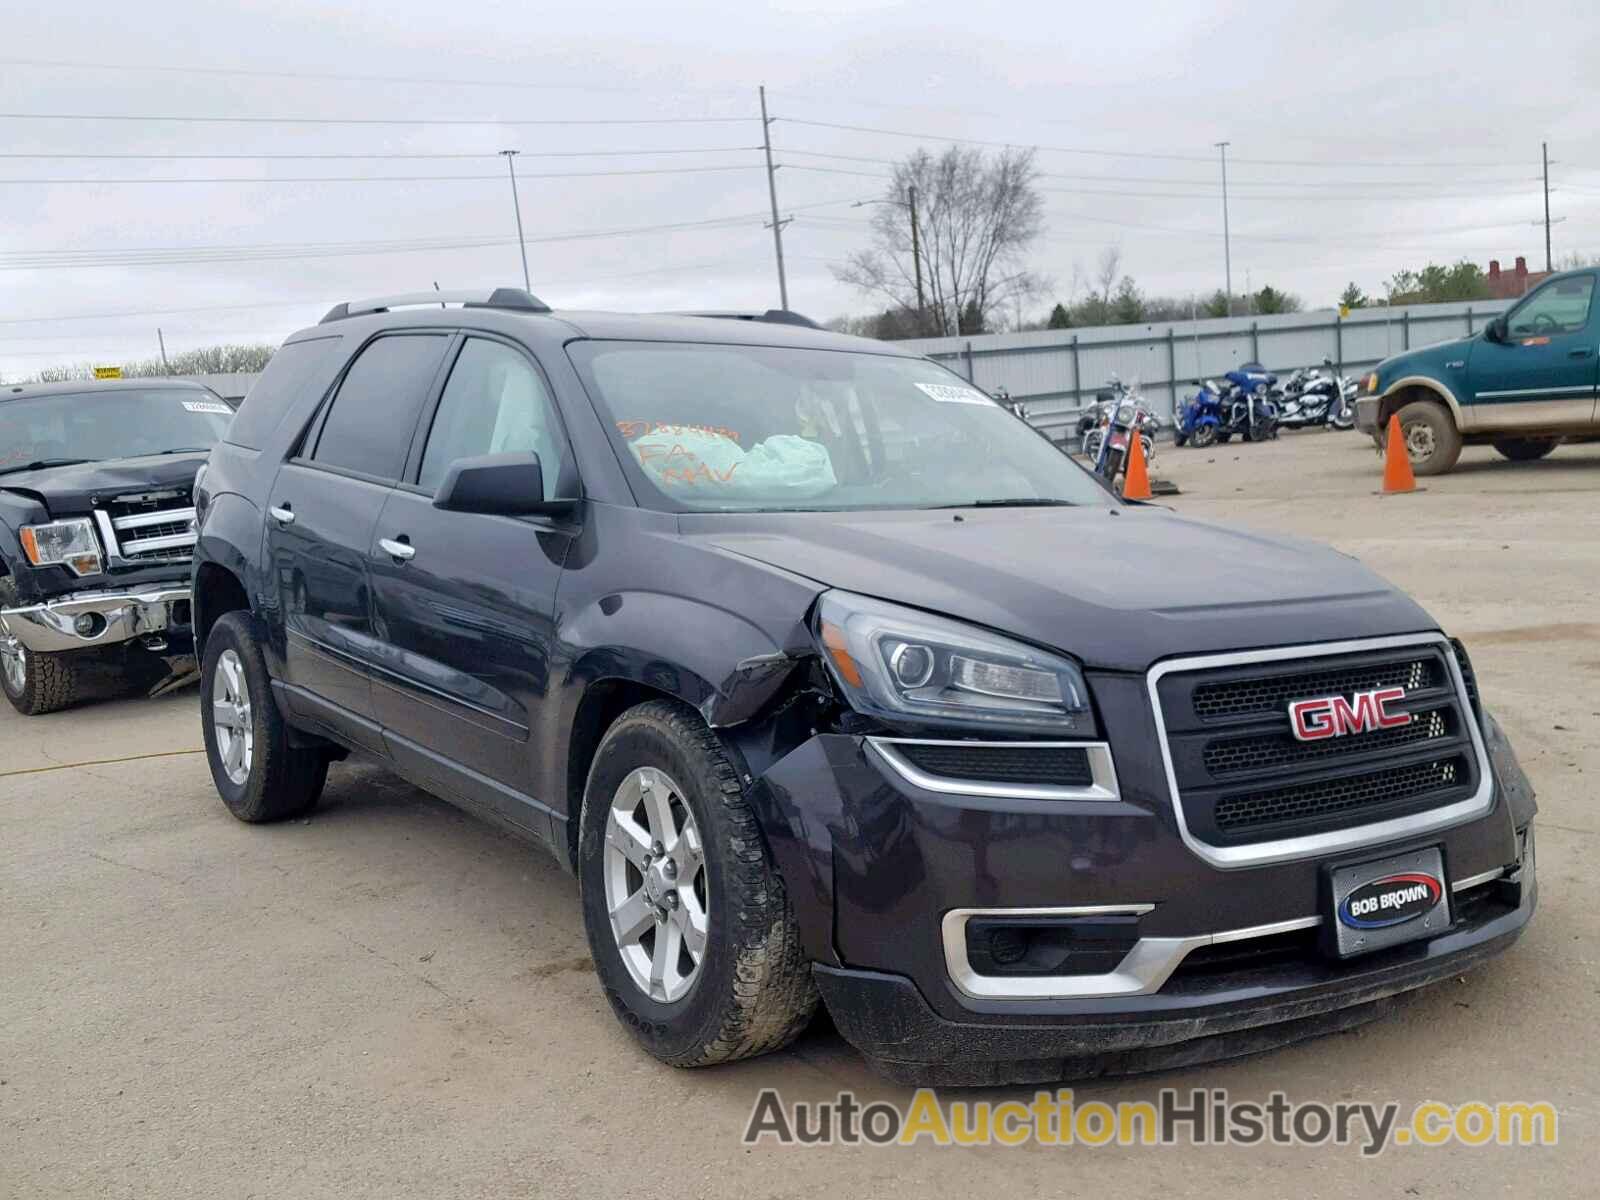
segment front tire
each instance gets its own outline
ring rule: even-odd
[[[77,663],[71,654],[52,653],[42,654],[28,651],[14,635],[0,626],[0,689],[19,714],[26,716],[37,716],[63,710],[77,701],[79,687]],[[0,578],[0,608],[14,607],[17,601],[15,584],[10,578]]]
[[[672,701],[651,701],[626,712],[608,731],[596,753],[581,808],[578,865],[586,930],[599,981],[618,1018],[653,1056],[675,1067],[699,1067],[780,1050],[802,1032],[815,1012],[818,996],[787,895],[735,770],[714,734],[695,711]]]
[[[1407,404],[1399,410],[1399,420],[1402,434],[1414,474],[1418,476],[1431,476],[1444,474],[1453,468],[1460,456],[1463,441],[1451,415],[1442,405],[1429,400],[1419,400]]]
[[[1493,443],[1495,449],[1506,459],[1517,462],[1537,461],[1552,453],[1558,443],[1555,438],[1502,438]]]
[[[1218,437],[1217,426],[1210,424],[1204,424],[1196,427],[1192,436],[1192,444],[1197,448],[1204,449],[1216,443]]]
[[[206,638],[200,685],[204,742],[213,780],[225,805],[234,817],[248,823],[265,823],[300,815],[315,806],[325,785],[329,759],[321,751],[290,745],[289,730],[273,698],[263,650],[266,634],[260,622],[246,611],[223,614]]]

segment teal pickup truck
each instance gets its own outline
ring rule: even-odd
[[[1413,469],[1417,475],[1440,475],[1454,467],[1464,444],[1491,444],[1508,459],[1525,462],[1545,456],[1563,441],[1600,440],[1597,388],[1600,370],[1600,314],[1595,305],[1596,271],[1582,270],[1553,276],[1474,336],[1425,347],[1386,359],[1364,380],[1356,404],[1356,427],[1383,442],[1391,414],[1397,413]]]

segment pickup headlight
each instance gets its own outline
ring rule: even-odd
[[[74,519],[46,524],[22,527],[19,536],[22,547],[30,563],[36,567],[65,565],[78,576],[98,575],[102,569],[100,549],[91,521],[87,519]]]
[[[1363,394],[1368,395],[1375,394],[1378,390],[1378,374],[1373,372],[1364,378],[1361,390]]]
[[[818,606],[816,635],[831,673],[858,712],[903,722],[907,720],[992,730],[998,727],[1075,734],[1092,732],[1093,722],[1086,685],[1077,664],[1060,657],[964,624],[846,592],[825,592]]]

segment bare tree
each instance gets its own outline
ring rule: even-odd
[[[1027,253],[1043,229],[1042,205],[1035,184],[1037,176],[1032,150],[1004,149],[989,160],[976,148],[953,146],[936,156],[922,149],[894,168],[892,180],[872,219],[874,247],[857,253],[834,272],[837,278],[919,317],[915,324],[931,333],[974,332],[1001,319],[1007,305],[1040,294],[1045,282],[1026,268]],[[911,196],[915,195],[918,253],[914,259]],[[917,290],[918,259],[925,298],[919,307]]]
[[[147,378],[207,374],[255,373],[263,370],[275,351],[275,346],[260,343],[211,346],[173,353],[167,362],[157,358],[125,362],[120,367],[125,378]],[[37,382],[60,382],[94,378],[94,364],[83,362],[72,365],[42,368],[35,376]]]
[[[1118,246],[1107,246],[1102,252],[1096,277],[1098,288],[1098,297],[1102,307],[1109,309],[1113,293],[1117,285],[1120,271],[1121,251]]]

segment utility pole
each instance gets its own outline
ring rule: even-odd
[[[768,117],[764,85],[759,87],[764,149],[770,201],[777,271],[780,294],[780,306],[784,311],[789,309],[782,240],[782,229],[787,222],[779,220],[775,181],[775,168],[773,163],[770,130],[772,119]]]
[[[907,200],[910,216],[911,242],[913,254],[918,317],[920,323],[925,311],[925,306],[920,249],[920,239],[915,186],[907,186]]]
[[[1544,219],[1546,250],[1546,267],[1547,273],[1553,271],[1553,263],[1551,243],[1551,228],[1549,189],[1549,173],[1548,142],[1542,142]]]
[[[1225,270],[1225,279],[1227,302],[1227,313],[1230,318],[1233,314],[1232,304],[1233,296],[1231,285],[1231,247],[1229,223],[1226,165],[1226,150],[1231,143],[1226,140],[1214,144],[1220,151],[1224,226]]]
[[[170,368],[164,343],[164,336],[162,330],[158,327],[157,332],[164,372],[170,374]]]
[[[497,152],[507,160],[515,214],[525,289],[531,291],[531,281],[527,262],[526,247],[514,166],[514,158],[520,152],[515,149],[508,149]]]

